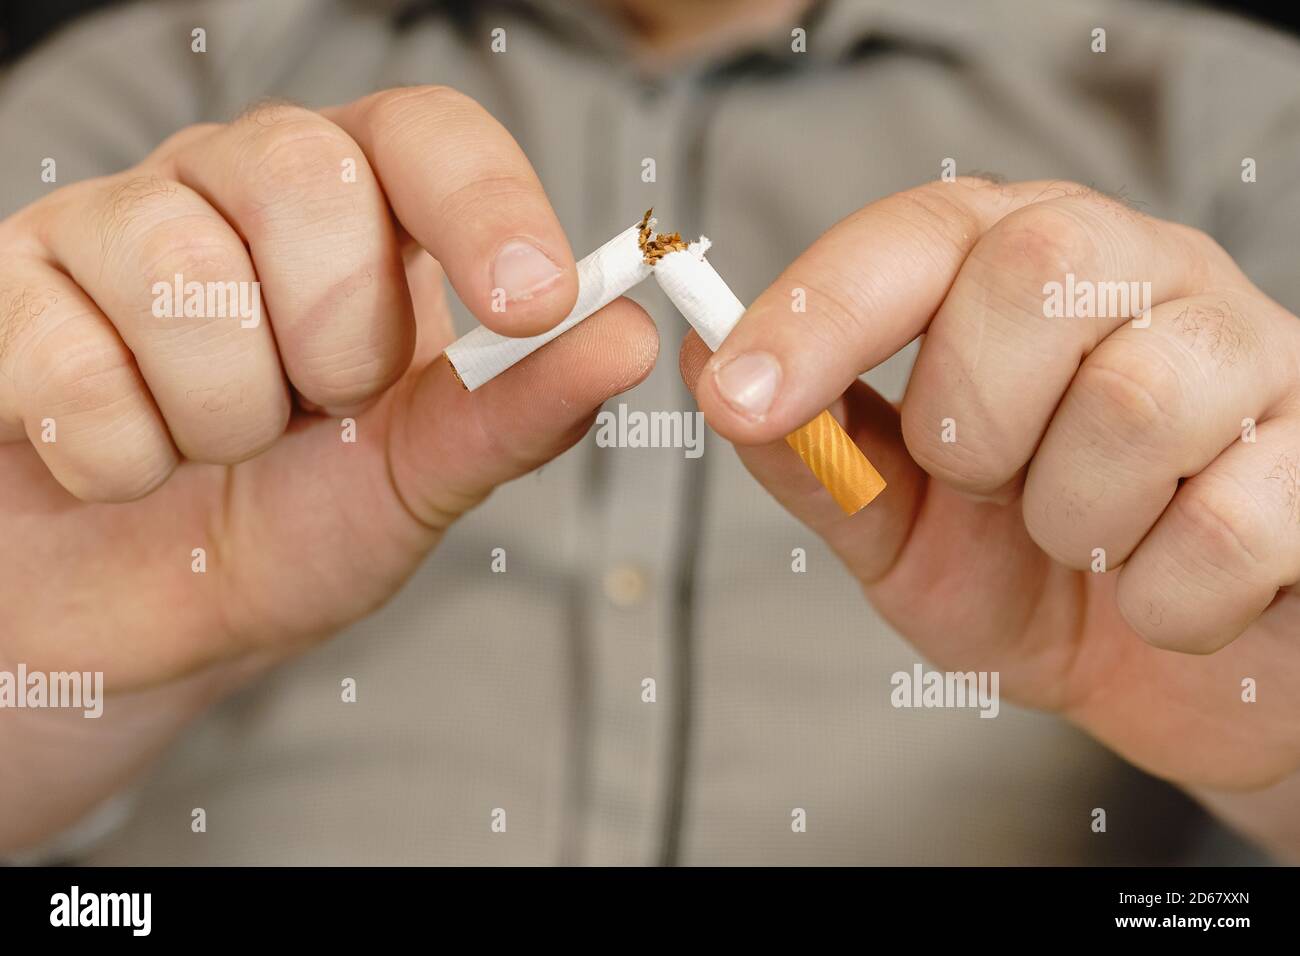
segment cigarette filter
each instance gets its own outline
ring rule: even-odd
[[[579,290],[574,307],[565,319],[548,331],[532,337],[510,337],[500,335],[481,325],[446,347],[445,354],[463,385],[473,391],[625,293],[649,275],[652,267],[645,259],[638,240],[648,221],[643,220],[616,236],[577,263]]]
[[[704,238],[687,246],[675,235],[654,240],[646,257],[653,256],[655,277],[665,293],[712,351],[716,351],[746,310],[704,255],[711,244]],[[854,514],[875,498],[887,485],[882,477],[828,410],[824,411],[785,439],[829,492],[845,514]],[[653,253],[666,247],[670,251]]]

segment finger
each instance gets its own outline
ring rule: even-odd
[[[1071,573],[1053,564],[1026,534],[1018,507],[975,502],[933,481],[911,459],[903,442],[897,411],[863,383],[854,383],[833,409],[859,446],[868,447],[891,481],[871,506],[846,517],[783,441],[762,445],[735,445],[736,452],[747,468],[790,512],[823,537],[863,586],[865,595],[880,614],[940,666],[963,670],[999,654],[1015,656],[1059,677],[1061,636],[1077,628],[1079,604]],[[1070,702],[1072,686],[1050,678],[1025,698],[1032,706],[1056,710]],[[692,333],[683,341],[682,374],[688,385],[695,385],[709,356],[703,343]],[[1064,590],[1065,600],[1043,602],[1046,589]]]
[[[564,233],[529,162],[510,134],[472,99],[445,87],[417,87],[382,92],[325,112],[362,146],[396,215],[408,233],[440,262],[459,297],[482,323],[500,334],[519,336],[538,335],[562,320],[578,297],[576,266]]]
[[[270,446],[283,431],[289,415],[288,393],[269,325],[261,318],[262,306],[255,275],[245,247],[226,221],[189,187],[153,177],[131,174],[81,183],[58,192],[36,208],[38,231],[57,262],[98,305],[132,353],[181,454],[195,461],[225,464],[246,460]]]
[[[977,179],[933,183],[874,202],[840,222],[816,241],[752,305],[709,362],[697,395],[707,419],[724,437],[741,444],[769,443],[789,434],[828,406],[860,373],[889,357],[925,330],[971,248],[987,229],[1009,212],[1034,200],[1031,186],[1002,187]]]
[[[487,496],[495,486],[530,471],[567,449],[586,433],[601,402],[638,384],[652,369],[659,345],[655,327],[642,307],[621,298],[472,394],[457,381],[446,360],[435,361],[395,403],[389,437],[393,483],[411,513],[423,524],[438,531]]]
[[[438,263],[419,246],[410,245],[404,254],[407,280],[416,321],[417,337],[411,368],[417,370],[422,369],[436,359],[454,338],[454,329],[446,303],[444,275]]]
[[[1180,225],[1157,221],[1095,191],[1085,190],[1031,204],[1004,217],[975,244],[930,326],[910,379],[902,409],[904,433],[915,459],[932,475],[966,494],[994,495],[1017,483],[1083,358],[1114,331],[1156,304],[1200,292],[1210,285],[1242,281],[1228,258],[1208,237]],[[944,420],[953,422],[959,441],[946,440]]]
[[[30,442],[54,478],[73,495],[85,501],[128,501],[144,496],[164,482],[178,463],[178,456],[132,356],[109,321],[66,275],[45,263],[23,257],[9,257],[0,286],[0,421],[22,426]]]
[[[298,602],[286,610],[283,589],[240,564],[227,568],[238,586],[282,611],[283,629],[294,633],[326,633],[374,609],[369,595],[396,590],[450,523],[498,485],[541,465],[572,445],[588,432],[601,402],[641,381],[653,366],[658,344],[654,325],[641,307],[621,298],[473,394],[458,384],[446,359],[438,359],[422,372],[408,374],[359,417],[305,419],[263,456],[243,467],[235,494],[250,507],[236,508],[224,532],[234,548],[259,553],[262,567],[290,563],[309,587],[296,589],[305,594],[333,588],[339,600]],[[231,629],[255,642],[265,630],[233,621]],[[303,548],[308,541],[343,542],[336,547]]]
[[[1150,310],[1150,327],[1123,326],[1092,351],[1074,377],[1035,454],[1026,479],[1023,507],[1027,528],[1039,546],[1063,564],[1078,569],[1088,568],[1101,548],[1108,567],[1116,567],[1126,559],[1159,518],[1185,476],[1197,474],[1242,435],[1243,421],[1262,421],[1290,389],[1292,372],[1284,357],[1300,349],[1300,334],[1291,328],[1295,321],[1262,297],[1224,293],[1173,300]]]
[[[1259,424],[1255,442],[1237,442],[1199,474],[1184,483],[1165,512],[1120,572],[1116,593],[1118,608],[1129,623],[1146,641],[1163,648],[1191,653],[1211,653],[1235,639],[1271,604],[1280,589],[1300,582],[1300,418],[1293,414]]]
[[[227,126],[209,128],[206,136],[190,135],[160,148],[153,161],[167,175],[193,188],[221,212],[247,242],[287,377],[307,401],[325,408],[352,406],[375,396],[393,384],[410,363],[415,330],[397,233],[385,198],[359,146],[346,132],[319,114],[290,104],[272,103],[259,106]]]
[[[909,457],[900,435],[898,411],[864,382],[855,382],[830,410],[858,446],[871,449],[873,461],[891,478],[885,490],[868,507],[848,516],[784,439],[760,445],[736,445],[736,452],[746,468],[789,512],[828,542],[861,581],[872,584],[890,569],[905,544],[918,503],[924,492],[925,476]],[[695,392],[709,358],[709,349],[693,330],[684,339],[680,357],[681,374],[688,388]]]

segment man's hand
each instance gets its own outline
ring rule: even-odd
[[[438,355],[452,335],[439,266],[475,317],[501,334],[534,335],[561,320],[577,298],[577,276],[568,243],[532,168],[511,136],[472,100],[442,87],[383,92],[323,113],[277,103],[257,108],[233,123],[183,129],[134,170],[58,190],[0,224],[0,607],[0,669],[103,671],[110,697],[102,723],[10,711],[0,725],[9,772],[0,775],[0,850],[26,842],[73,818],[167,736],[154,717],[169,710],[175,724],[192,711],[205,675],[260,668],[366,614],[395,592],[450,523],[500,484],[552,458],[584,435],[600,402],[645,377],[658,349],[654,327],[640,307],[621,299],[471,398]],[[61,777],[55,789],[36,764]]]
[[[746,466],[788,509],[826,539],[863,585],[869,600],[923,653],[944,669],[1001,671],[1001,689],[1021,703],[1063,713],[1136,764],[1190,788],[1262,789],[1300,768],[1300,598],[1288,589],[1300,579],[1300,321],[1255,288],[1214,241],[1193,229],[1149,218],[1081,186],[1057,183],[994,184],[963,180],[929,185],[870,204],[826,233],[763,294],[713,358],[693,335],[683,348],[682,369],[712,427],[735,443]],[[835,406],[890,485],[880,499],[847,519],[781,439],[827,406]],[[856,378],[921,334],[925,335],[905,398],[897,410]],[[1099,292],[1092,317],[1044,317],[1053,282],[1073,292],[1078,316],[1086,283]],[[1128,307],[1106,313],[1116,281],[1135,292]],[[790,314],[795,289],[805,289],[807,314]],[[1258,683],[1258,702],[1242,702],[1247,677]]]

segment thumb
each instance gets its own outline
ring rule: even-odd
[[[408,374],[375,404],[352,418],[304,416],[266,453],[229,473],[221,522],[235,600],[222,611],[238,634],[323,635],[371,611],[400,586],[452,521],[486,497],[495,486],[534,469],[574,444],[588,429],[601,402],[641,381],[653,366],[659,346],[655,327],[641,307],[620,298],[475,392],[470,394],[457,380],[444,357]]]
[[[745,467],[789,511],[825,540],[862,584],[865,595],[886,619],[937,664],[966,667],[1004,660],[1007,652],[1024,647],[1022,639],[1044,586],[1049,582],[1049,559],[1032,543],[1021,520],[1019,501],[1004,505],[976,502],[932,480],[911,457],[904,444],[898,411],[871,387],[856,379],[830,409],[859,447],[869,448],[872,460],[889,480],[885,491],[855,515],[846,515],[783,439],[763,445],[734,446]],[[692,391],[710,355],[706,346],[692,332],[682,347],[682,375]],[[1046,617],[1041,633],[1053,637],[1068,631],[1068,622]]]
[[[571,447],[586,433],[601,403],[641,382],[652,369],[659,349],[656,329],[645,310],[622,297],[471,394],[459,381],[443,356],[393,393],[391,406],[376,412],[388,415],[386,453],[394,492],[418,523],[437,533],[485,498],[495,486],[529,472]]]
[[[870,449],[871,460],[888,481],[887,488],[866,507],[852,515],[847,515],[784,439],[760,445],[735,445],[736,452],[749,472],[793,515],[822,537],[865,585],[883,577],[899,559],[913,526],[913,518],[925,492],[927,476],[914,462],[904,447],[897,410],[867,384],[857,381],[829,409],[859,447]],[[682,377],[693,393],[711,352],[693,330],[684,340],[680,358]]]

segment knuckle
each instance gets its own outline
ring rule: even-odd
[[[1113,218],[1130,220],[1143,218],[1129,203],[1121,198],[1109,195],[1095,187],[1070,180],[1056,180],[1046,184],[1034,198],[1030,208],[1037,206],[1054,207],[1075,212],[1075,214],[1092,215],[1104,214]]]
[[[500,210],[531,208],[536,201],[537,189],[535,182],[518,173],[485,170],[480,175],[448,192],[438,203],[437,215],[449,223],[483,220],[491,221],[500,215]]]
[[[152,442],[144,441],[115,448],[110,456],[65,456],[51,469],[59,483],[77,499],[88,502],[121,503],[138,500],[152,493],[168,479],[177,466],[174,456]]]
[[[372,95],[365,105],[365,112],[370,130],[376,137],[382,137],[392,130],[401,129],[413,123],[423,123],[469,112],[483,112],[482,107],[470,97],[450,87],[442,85],[420,85],[387,90]]]
[[[110,348],[69,345],[66,339],[54,346],[45,340],[30,351],[24,371],[24,386],[30,390],[38,410],[55,418],[73,420],[109,409],[134,393],[139,385],[132,371],[130,354],[124,346]]]
[[[223,124],[212,122],[205,122],[184,127],[168,136],[158,145],[150,156],[151,161],[164,161],[172,157],[185,146],[209,136],[223,128]]]
[[[794,317],[805,319],[800,328],[800,335],[806,335],[818,347],[838,352],[855,347],[862,336],[862,316],[869,313],[877,297],[846,270],[843,274],[829,276],[808,271],[792,277],[788,284],[791,289],[803,289],[808,309],[807,315]]]
[[[965,258],[973,242],[984,230],[979,217],[966,205],[953,199],[949,184],[938,185],[932,183],[899,193],[895,198],[901,214],[920,241],[919,248],[929,250],[937,258],[946,260],[954,255],[958,261]],[[940,256],[936,250],[947,252],[948,256]]]
[[[1087,209],[1092,214],[1130,222],[1139,221],[1149,218],[1138,212],[1121,194],[1111,195],[1095,187],[1069,182],[1063,201]]]
[[[905,445],[914,461],[928,474],[937,480],[956,489],[973,493],[990,493],[1003,487],[1016,471],[1016,466],[1007,456],[991,447],[978,436],[972,435],[969,426],[962,431],[960,441],[943,442],[942,417],[934,415],[931,410],[937,406],[933,401],[922,403],[912,398],[904,401],[901,411],[901,430]]]
[[[1179,374],[1162,357],[1152,361],[1144,357],[1144,350],[1098,349],[1080,368],[1071,387],[1074,397],[1100,430],[1113,439],[1138,447],[1148,447],[1158,444],[1166,436],[1173,434],[1182,400],[1183,389]]]
[[[1007,178],[999,173],[988,171],[973,171],[969,173],[957,175],[951,184],[967,190],[978,191],[987,191],[992,190],[1004,195],[1010,195],[1011,191],[1008,187]]]
[[[1234,304],[1232,296],[1225,295],[1217,298],[1204,297],[1184,304],[1179,308],[1175,305],[1163,314],[1169,316],[1170,326],[1190,348],[1204,356],[1219,369],[1231,367],[1244,360],[1254,360],[1262,348],[1258,330],[1245,318]]]
[[[1065,179],[1056,179],[1049,182],[1043,182],[1041,191],[1034,198],[1034,202],[1043,202],[1085,194],[1089,192],[1090,188],[1076,181]]]
[[[363,163],[360,149],[344,130],[321,115],[297,106],[276,106],[269,115],[259,112],[241,120],[245,131],[235,162],[240,188],[236,217],[254,229],[270,215],[280,210],[340,195],[340,162],[346,158],[354,158],[360,167]]]
[[[181,188],[179,184],[154,175],[142,174],[131,174],[119,179],[101,183],[106,191],[94,214],[92,225],[99,239],[104,259],[111,259],[121,255],[141,227],[148,228],[159,221],[169,218],[174,211]]]
[[[226,465],[237,464],[261,454],[275,443],[287,427],[290,411],[286,397],[275,402],[253,401],[246,387],[236,382],[191,388],[184,394],[191,413],[182,428],[173,427],[178,447],[187,458],[205,463]]]
[[[41,218],[82,184],[74,184],[62,188],[0,220],[0,255],[7,257],[24,253],[33,258],[40,259],[45,251],[38,239]]]
[[[1207,256],[1224,256],[1228,255],[1219,242],[1208,233],[1196,227],[1182,223],[1171,221],[1162,223],[1164,227],[1168,229],[1190,248]]]
[[[137,289],[137,296],[124,296],[133,306],[152,297],[153,282],[171,279],[175,273],[233,275],[246,271],[244,253],[233,232],[206,202],[182,185],[152,176],[133,176],[109,185],[93,215],[104,261],[123,274],[138,276],[143,281],[136,286],[119,284],[117,289]]]
[[[139,227],[134,256],[140,273],[144,280],[139,287],[139,301],[133,303],[145,310],[154,297],[153,287],[156,282],[171,282],[176,274],[187,280],[210,276],[233,281],[242,277],[249,271],[245,255],[224,226],[210,216],[200,213],[177,215]]]
[[[296,377],[302,381],[298,385],[308,400],[324,407],[345,407],[367,399],[389,387],[400,376],[402,369],[391,351],[369,343],[363,343],[331,354],[306,357]]]
[[[305,107],[288,100],[270,97],[252,101],[234,120],[232,124],[256,127],[268,130],[273,130],[286,124],[290,125],[317,114]]]
[[[58,290],[53,288],[34,288],[24,283],[13,286],[0,286],[0,362],[4,361],[24,340],[28,332],[36,326],[44,316],[58,304],[62,298]]]
[[[1067,273],[1085,271],[1095,255],[1094,249],[1075,217],[1061,207],[1048,204],[1034,204],[1013,212],[998,223],[977,243],[971,254],[972,260],[998,273],[1015,275],[1030,282],[1036,295],[1043,280],[1058,280]]]
[[[142,388],[126,348],[67,347],[66,343],[57,348],[46,345],[33,349],[24,370],[24,404],[30,427],[50,418],[59,424],[59,441],[49,446],[41,445],[57,480],[73,495],[83,501],[122,502],[144,497],[165,481],[177,464],[169,444],[151,413],[149,403],[139,401]]]
[[[1242,274],[1233,257],[1214,237],[1200,229],[1182,223],[1172,222],[1161,222],[1162,228],[1168,229],[1177,240],[1181,242],[1188,252],[1186,257],[1191,273],[1188,282],[1196,287],[1206,288],[1221,284],[1234,285],[1243,281],[1249,283]]]
[[[1264,566],[1269,538],[1269,528],[1258,502],[1229,479],[1209,480],[1203,475],[1200,479],[1187,483],[1175,498],[1177,513],[1187,536],[1187,546],[1208,565],[1227,574],[1241,575]]]
[[[1131,629],[1144,643],[1159,650],[1183,653],[1206,653],[1200,649],[1201,640],[1192,641],[1177,613],[1178,585],[1162,577],[1153,578],[1127,566],[1120,570],[1116,593],[1116,606],[1121,616]]]
[[[304,111],[290,119],[285,119],[272,126],[258,124],[251,127],[239,157],[240,169],[252,179],[254,185],[273,187],[292,185],[304,180],[310,181],[312,173],[327,167],[332,175],[337,167],[336,156],[357,152],[355,145],[344,130],[317,114]]]

